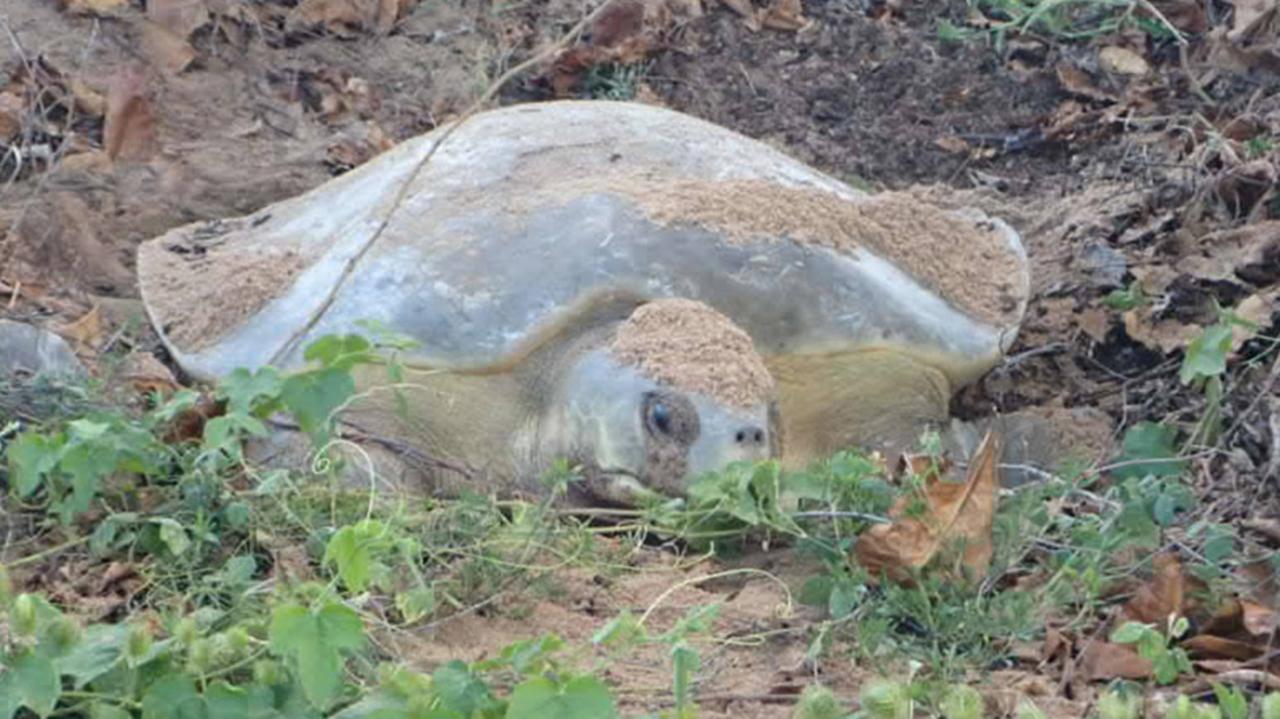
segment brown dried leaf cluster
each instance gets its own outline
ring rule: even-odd
[[[910,582],[916,573],[928,567],[934,568],[959,581],[971,581],[985,577],[992,557],[992,530],[998,488],[997,465],[999,454],[998,439],[989,432],[975,451],[964,482],[944,481],[940,468],[921,465],[921,458],[908,459],[914,469],[925,470],[924,511],[918,515],[907,516],[906,512],[914,498],[903,496],[889,512],[894,522],[874,526],[860,535],[855,546],[856,560],[874,577],[885,576],[896,582]]]
[[[590,25],[577,43],[558,54],[537,82],[546,85],[552,96],[559,98],[572,97],[579,93],[590,70],[595,67],[609,64],[632,65],[643,62],[657,52],[672,45],[672,35],[684,24],[705,14],[701,0],[613,0]],[[653,95],[642,86],[637,91],[637,95]]]
[[[1279,617],[1275,608],[1244,597],[1230,597],[1213,612],[1200,601],[1207,594],[1205,585],[1188,574],[1176,553],[1165,553],[1154,557],[1151,577],[1134,588],[1130,597],[1106,624],[1087,635],[1079,635],[1049,627],[1041,653],[1041,663],[1060,665],[1067,679],[1102,682],[1117,679],[1146,680],[1152,677],[1152,663],[1140,656],[1132,645],[1114,643],[1107,640],[1113,630],[1127,622],[1144,622],[1163,632],[1178,616],[1191,619],[1192,634],[1178,640],[1178,646],[1186,650],[1204,679],[1213,680],[1213,675],[1224,675],[1244,669],[1273,673],[1271,681],[1280,682],[1280,663],[1272,656]]]

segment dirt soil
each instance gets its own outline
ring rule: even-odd
[[[502,104],[598,93],[600,69],[616,71],[615,61],[645,66],[631,88],[639,101],[658,103],[734,128],[864,189],[906,191],[946,207],[978,206],[1021,232],[1032,261],[1032,297],[1026,322],[1007,362],[955,400],[961,418],[1030,408],[1082,437],[1086,462],[1112,460],[1106,441],[1137,420],[1169,417],[1190,427],[1203,410],[1203,399],[1177,381],[1182,348],[1220,304],[1248,314],[1261,336],[1277,336],[1280,229],[1277,181],[1280,87],[1262,19],[1242,28],[1229,3],[1158,3],[1191,38],[1187,49],[1131,29],[1096,41],[1065,42],[1033,33],[996,45],[963,1],[803,2],[802,16],[775,17],[756,29],[727,3],[668,0],[645,4],[641,27],[608,17],[568,52],[517,77],[498,96]],[[0,78],[0,315],[50,327],[69,337],[93,369],[103,351],[133,348],[164,357],[153,334],[140,323],[134,271],[138,244],[183,223],[241,216],[315,186],[401,141],[457,116],[499,76],[560,36],[593,7],[584,0],[401,2],[397,16],[359,15],[356,2],[324,14],[324,2],[221,0],[193,18],[161,0],[87,2],[8,2],[0,21],[6,52]],[[670,622],[678,607],[714,600],[726,602],[719,635],[780,630],[760,645],[725,644],[707,652],[704,716],[787,717],[789,696],[818,669],[805,663],[806,635],[792,632],[775,584],[754,580],[682,589],[653,618]],[[517,637],[553,631],[582,640],[621,607],[641,611],[689,572],[655,549],[646,570],[618,581],[570,575],[558,597],[508,599],[425,632],[388,640],[424,667],[444,659],[478,657]],[[1274,360],[1254,361],[1267,342],[1242,336],[1234,346],[1225,394],[1226,434],[1204,453],[1198,478],[1219,522],[1276,514],[1280,413]],[[668,681],[657,655],[611,666],[630,706],[656,709]],[[824,680],[845,697],[855,696],[861,670],[847,657],[822,666]],[[1117,309],[1102,298],[1136,284],[1154,301]],[[1048,700],[1064,702],[1054,716],[1082,715],[1086,707],[1048,687]],[[964,43],[939,38],[943,19],[972,34]],[[1020,674],[1001,683],[1019,687],[1030,675]]]

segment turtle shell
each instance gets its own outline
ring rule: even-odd
[[[644,104],[568,101],[521,105],[482,113],[413,139],[299,197],[271,205],[248,217],[182,226],[141,246],[138,265],[141,292],[152,319],[178,363],[195,376],[213,379],[239,367],[299,365],[306,343],[325,334],[351,332],[359,320],[375,320],[422,343],[407,361],[440,368],[476,368],[504,362],[587,298],[607,293],[696,299],[719,309],[748,332],[764,356],[891,347],[924,359],[961,383],[986,370],[1011,342],[1026,305],[1029,281],[1026,258],[1016,233],[996,219],[933,208],[906,194],[868,195],[750,138],[683,114]]]

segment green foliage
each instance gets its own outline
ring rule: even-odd
[[[362,622],[358,614],[344,605],[330,600],[318,608],[313,609],[290,603],[277,606],[273,612],[270,633],[271,646],[280,655],[293,661],[306,696],[313,705],[323,709],[330,705],[342,686],[342,651],[359,649],[364,643]]]
[[[820,684],[813,684],[805,688],[792,715],[792,719],[841,719],[848,715],[848,711],[840,706],[839,701],[830,689]]]
[[[1120,644],[1134,644],[1140,656],[1152,662],[1154,679],[1160,684],[1171,684],[1182,674],[1190,674],[1192,670],[1191,662],[1185,650],[1175,645],[1176,640],[1185,634],[1190,623],[1182,616],[1171,622],[1165,633],[1151,625],[1137,622],[1125,622],[1111,634],[1111,641]]]
[[[1117,461],[1118,466],[1112,472],[1118,479],[1141,478],[1148,475],[1159,477],[1171,477],[1180,475],[1185,469],[1185,462],[1177,458],[1178,454],[1174,446],[1176,432],[1174,428],[1151,422],[1137,422],[1126,431],[1122,444],[1122,452]]]
[[[859,694],[861,709],[859,716],[868,719],[910,719],[914,713],[914,705],[909,686],[902,683],[885,680],[873,680],[864,685]]]
[[[1138,719],[1141,714],[1141,698],[1131,693],[1123,693],[1112,689],[1103,693],[1097,701],[1097,712],[1099,719]]]
[[[1124,289],[1113,290],[1100,300],[1103,305],[1114,310],[1125,312],[1150,303],[1150,298],[1147,297],[1138,283],[1134,282]]]
[[[971,687],[959,684],[950,686],[946,689],[941,702],[941,713],[945,719],[982,719],[985,712],[984,701],[980,693]]]
[[[1191,341],[1186,350],[1180,370],[1180,379],[1183,384],[1190,384],[1195,381],[1220,376],[1226,371],[1226,360],[1231,348],[1232,328],[1229,323],[1220,321],[1203,329],[1200,335]]]

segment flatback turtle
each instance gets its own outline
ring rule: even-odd
[[[354,427],[515,489],[537,487],[537,476],[560,457],[579,464],[587,479],[581,486],[593,499],[629,502],[642,489],[678,494],[693,475],[731,463],[774,455],[793,467],[852,445],[902,449],[930,423],[944,421],[953,391],[993,368],[1015,337],[1028,297],[1028,264],[1017,233],[1001,221],[976,212],[943,211],[902,193],[866,194],[750,138],[675,111],[632,103],[566,101],[508,107],[471,116],[446,135],[443,128],[411,140],[301,196],[271,205],[249,217],[184,226],[142,245],[137,265],[148,313],[179,366],[197,378],[213,379],[240,367],[300,367],[304,345],[326,334],[355,332],[358,320],[375,320],[421,343],[405,357],[408,414],[393,412],[392,392],[374,392],[343,415]],[[428,479],[440,487],[460,480],[438,466]],[[382,371],[360,376],[366,385],[386,381]]]

